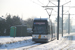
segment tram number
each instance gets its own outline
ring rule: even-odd
[[[41,36],[41,35],[39,35],[38,37],[40,40]]]

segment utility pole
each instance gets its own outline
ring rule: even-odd
[[[70,34],[70,15],[75,15],[75,14],[69,14],[71,13],[67,14],[62,14],[64,15],[68,15],[68,34]]]
[[[63,36],[63,4],[62,6],[62,38]]]
[[[68,23],[68,34],[70,34],[70,14],[69,12]]]
[[[58,14],[57,19],[58,17],[57,22],[57,40],[59,40],[59,10],[60,4],[60,0],[58,0]]]
[[[69,3],[70,2],[71,2],[70,0],[69,2],[66,2],[66,3],[62,5],[62,38],[63,36],[63,7],[64,5]],[[68,7],[70,6],[66,6],[64,7]]]

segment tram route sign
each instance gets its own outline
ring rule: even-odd
[[[36,22],[33,24],[45,24],[45,22]]]
[[[58,0],[48,0],[51,1],[58,2]]]

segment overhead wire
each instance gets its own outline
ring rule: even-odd
[[[32,0],[29,0],[32,2],[40,6],[43,6],[37,3]]]
[[[39,2],[43,5],[45,4],[43,3],[38,0],[38,2]]]
[[[72,2],[70,1],[68,2],[64,3],[66,4],[61,4],[63,5],[68,4],[66,3]]]
[[[47,5],[51,2],[47,2],[49,3],[45,6],[49,6]]]
[[[40,4],[39,4],[36,2],[32,0],[29,0],[36,4],[40,6],[44,5],[44,3],[43,3],[39,0],[37,0]],[[55,6],[58,6],[49,0],[47,1],[49,1],[47,5],[46,6],[50,5],[48,4],[51,3]],[[52,13],[52,9],[50,13],[46,10],[46,12],[47,12],[50,17]],[[40,5],[41,3],[43,5]],[[54,11],[56,12],[55,9]]]
[[[48,4],[45,6],[49,6],[49,3],[51,3],[56,6],[58,6],[49,0]],[[48,12],[49,18],[51,16],[53,8],[52,9],[50,13],[49,15],[49,13],[46,9],[47,14]],[[56,11],[55,10],[55,12],[56,12]]]
[[[69,10],[64,13],[64,14],[68,12],[69,12]]]
[[[52,2],[49,0],[49,3],[50,1],[53,5],[58,6]]]
[[[70,14],[70,10],[71,0],[70,1],[64,4],[64,5],[70,2],[70,5],[68,6],[69,8],[69,10],[65,12],[65,13],[69,12]]]
[[[71,4],[71,0],[67,1],[69,2],[64,1],[67,3],[63,4],[59,7],[63,7],[61,6],[64,5],[63,6],[69,3],[70,2]],[[66,13],[70,11],[70,5],[65,7],[69,7],[69,10],[64,13]]]

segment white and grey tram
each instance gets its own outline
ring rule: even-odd
[[[35,18],[33,22],[33,30],[32,28],[33,31],[32,36],[32,40],[36,42],[48,42],[55,38],[55,33],[53,33],[53,29],[52,22],[47,18]]]

